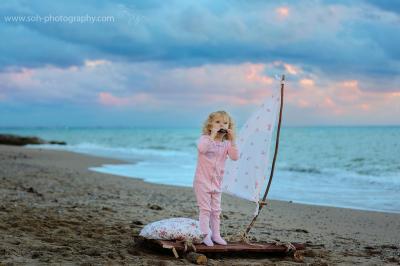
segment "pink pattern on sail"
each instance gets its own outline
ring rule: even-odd
[[[269,175],[270,165],[270,149],[273,132],[276,124],[280,105],[280,88],[273,88],[269,97],[265,99],[263,103],[250,117],[241,129],[238,135],[238,148],[240,152],[240,157],[238,161],[226,160],[226,173],[223,180],[224,184],[223,191],[229,194],[259,203],[261,189],[266,189],[266,175]]]

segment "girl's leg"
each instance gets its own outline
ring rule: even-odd
[[[199,223],[201,232],[206,235],[206,236],[202,242],[208,246],[213,246],[213,243],[211,239],[210,221],[211,207],[211,194],[207,192],[200,186],[195,186],[194,188],[198,205],[199,209]]]
[[[212,193],[211,196],[211,214],[210,219],[212,235],[211,237],[214,242],[221,245],[227,245],[227,242],[221,237],[220,232],[220,224],[221,204],[221,194],[223,193]]]

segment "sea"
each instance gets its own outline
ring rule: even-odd
[[[268,198],[307,204],[341,207],[356,209],[400,213],[400,126],[319,126],[295,127],[283,126],[281,130],[279,146],[273,179]],[[150,128],[60,127],[54,128],[38,127],[36,128],[0,128],[0,133],[9,133],[21,135],[37,136],[46,140],[66,141],[68,145],[38,145],[44,149],[64,150],[73,152],[123,160],[123,164],[106,164],[99,167],[90,167],[89,170],[129,177],[139,177],[148,182],[188,187],[192,186],[197,157],[196,142],[200,135],[201,128]],[[38,148],[36,144],[27,147]],[[271,152],[275,145],[271,145]]]

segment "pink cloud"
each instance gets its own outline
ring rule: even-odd
[[[65,68],[58,68],[49,66],[33,70],[27,69],[21,72],[3,74],[3,79],[0,75],[0,82],[6,78],[11,87],[20,89],[21,93],[9,92],[16,97],[23,97],[32,101],[45,101],[64,100],[80,102],[96,102],[106,106],[144,106],[143,102],[147,101],[151,104],[167,107],[194,106],[224,104],[234,106],[250,105],[254,103],[260,103],[265,96],[269,94],[272,86],[278,86],[271,77],[266,75],[266,72],[275,73],[277,69],[281,70],[285,63],[290,70],[299,68],[280,61],[267,64],[260,64],[246,63],[234,65],[216,64],[191,67],[165,68],[154,63],[116,63],[100,60],[86,60],[84,65]],[[146,93],[140,92],[144,89],[138,90],[134,87],[146,88]],[[117,95],[131,95],[127,97],[121,97]],[[106,92],[99,88],[107,88]]]
[[[258,97],[252,96],[245,97],[240,95],[230,95],[220,94],[206,95],[205,98],[208,102],[220,103],[227,106],[237,106],[254,105],[258,105],[268,94],[269,93],[267,91],[260,93],[259,91],[258,94],[263,94]]]
[[[262,71],[263,72],[265,70],[266,66],[263,64],[246,64],[248,65],[244,66],[248,68],[246,76],[246,79],[251,82],[259,82],[265,84],[271,84],[273,83],[273,79],[267,76],[263,75]]]
[[[365,110],[369,110],[371,107],[369,104],[365,103],[364,103],[360,105],[361,109]]]
[[[267,95],[273,85],[273,79],[264,73],[270,66],[263,64],[244,63],[236,65],[205,65],[187,68],[176,68],[158,74],[156,86],[160,86],[157,84],[163,84],[164,88],[168,88],[171,92],[165,96],[171,95],[176,92],[175,96],[189,99],[195,96],[196,101],[190,104],[197,106],[223,103],[227,105],[238,106],[249,104],[256,102],[258,103],[262,101],[263,96]],[[186,101],[182,104],[188,104]]]
[[[382,82],[371,83],[368,79],[331,80],[328,76],[307,70],[301,65],[278,61],[263,64],[257,63],[246,63],[233,65],[217,64],[188,67],[167,68],[154,63],[117,63],[100,60],[91,60],[80,66],[65,68],[46,67],[34,69],[26,69],[16,72],[0,72],[0,82],[1,86],[0,101],[17,100],[52,102],[59,100],[85,104],[97,103],[107,108],[114,107],[136,107],[140,109],[153,108],[166,111],[189,107],[193,110],[223,106],[240,109],[254,106],[262,102],[265,97],[270,94],[272,88],[280,85],[266,73],[279,73],[284,69],[293,79],[288,79],[285,92],[285,107],[288,111],[287,117],[302,116],[303,121],[307,121],[313,117],[324,117],[327,122],[331,118],[346,120],[350,117],[362,117],[366,120],[370,117],[375,117],[400,116],[400,89],[383,92],[373,88]]]
[[[359,82],[356,80],[347,80],[342,82],[341,82],[336,85],[334,90],[336,99],[337,99],[345,103],[351,103],[355,102],[362,97],[363,92],[360,90],[359,86]]]
[[[284,65],[285,69],[287,72],[288,73],[292,75],[298,75],[300,72],[301,71],[300,68],[297,67],[293,65],[285,63]]]
[[[110,93],[106,92],[100,92],[98,96],[98,100],[101,104],[105,105],[114,106],[124,106],[128,104],[129,103],[128,99],[126,99],[114,96]]]
[[[103,105],[110,106],[120,107],[125,106],[131,106],[150,105],[154,105],[156,102],[154,98],[150,95],[145,93],[137,93],[133,95],[126,97],[121,97],[115,96],[112,94],[108,92],[100,92],[98,95],[98,102]]]
[[[342,115],[346,113],[346,111],[342,106],[338,106],[334,99],[330,98],[332,97],[327,97],[322,101],[323,107],[322,105],[321,111],[327,113],[338,116],[338,115]]]
[[[300,85],[304,87],[310,87],[315,85],[315,84],[314,80],[310,79],[301,79],[299,82]]]
[[[368,124],[372,121],[388,121],[388,112],[395,118],[395,114],[400,115],[400,108],[396,110],[395,106],[400,106],[400,92],[383,92],[376,89],[371,89],[371,84],[367,82],[369,90],[363,90],[362,86],[363,82],[355,79],[347,80],[331,80],[325,76],[317,76],[311,73],[304,73],[306,76],[311,74],[312,78],[302,78],[296,83],[288,83],[286,91],[286,103],[287,107],[293,106],[296,113],[288,114],[288,116],[298,116],[302,113],[307,114],[307,119],[321,121],[322,124],[326,121],[351,121],[352,124],[355,121]]]
[[[276,8],[275,11],[279,18],[285,18],[289,16],[289,8],[284,6],[278,8]]]
[[[311,107],[311,104],[307,101],[303,99],[299,99],[297,102],[298,106],[302,108],[306,108]]]
[[[14,99],[18,101],[39,102],[54,102],[55,100],[79,102],[84,102],[93,101],[93,95],[98,93],[98,87],[109,87],[118,86],[118,82],[115,77],[119,78],[118,74],[116,74],[111,63],[103,60],[96,60],[92,61],[85,61],[85,64],[81,66],[71,66],[67,68],[62,68],[51,66],[47,66],[40,68],[31,69],[27,68],[23,68],[17,71],[9,71],[0,73],[0,83],[3,87],[4,93],[9,99]]]
[[[23,88],[28,89],[34,86],[40,85],[40,81],[34,78],[36,73],[35,70],[27,68],[23,68],[19,71],[15,72],[10,72],[2,73],[0,78],[2,81],[10,86],[17,88]]]

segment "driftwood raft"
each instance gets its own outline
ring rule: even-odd
[[[288,246],[287,243],[262,243],[258,242],[256,243],[234,242],[229,243],[226,246],[222,245],[215,245],[211,247],[207,246],[203,244],[197,244],[190,246],[184,244],[184,242],[176,241],[159,240],[147,239],[140,236],[137,240],[148,247],[152,247],[162,249],[171,250],[175,256],[175,257],[179,257],[178,253],[182,254],[194,251],[194,252],[208,254],[227,254],[232,255],[236,254],[239,255],[245,253],[247,254],[252,253],[264,254],[277,255],[282,255],[299,250],[305,250],[305,244],[297,243],[290,243],[291,247]]]

